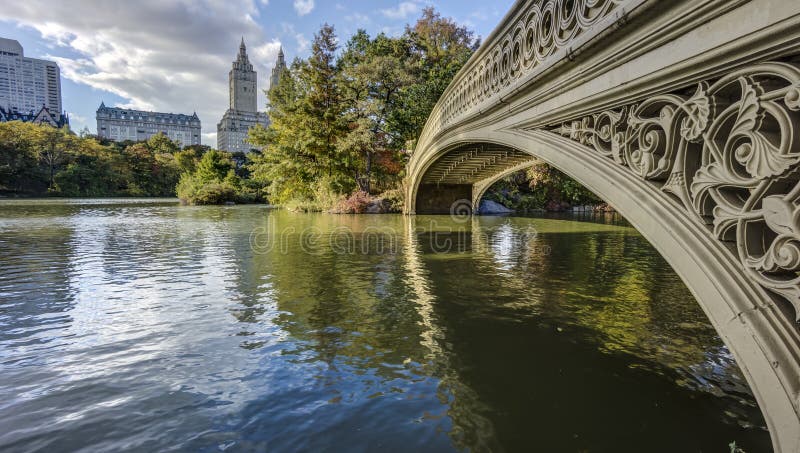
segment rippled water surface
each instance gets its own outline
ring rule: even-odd
[[[731,356],[684,285],[654,249],[635,230],[620,224],[555,219],[483,218],[458,223],[446,217],[298,215],[257,206],[184,207],[171,200],[0,200],[0,451],[451,451],[726,452],[732,440],[749,452],[770,451],[769,437],[752,395]]]

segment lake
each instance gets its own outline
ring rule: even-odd
[[[637,231],[618,218],[555,218],[297,214],[262,206],[182,207],[174,200],[47,200],[0,200],[0,451],[408,451],[727,452],[732,441],[749,453],[771,450],[769,435],[754,398],[731,355],[686,287],[666,262]]]

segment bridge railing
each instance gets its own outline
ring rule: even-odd
[[[481,115],[508,102],[518,92],[533,83],[545,73],[555,68],[561,61],[569,61],[586,44],[623,24],[627,15],[649,0],[518,0],[498,26],[486,39],[477,51],[457,74],[434,108],[417,143],[416,149],[420,149],[448,128],[476,115]]]

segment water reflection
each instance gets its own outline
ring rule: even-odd
[[[734,439],[749,452],[770,447],[754,400],[733,361],[683,284],[639,234],[624,225],[548,219],[484,218],[454,222],[445,217],[299,215],[252,206],[220,207],[181,207],[172,201],[46,201],[0,201],[0,449],[14,451],[88,448],[92,450],[336,450],[345,446],[353,450],[515,450],[536,448],[545,451],[723,450]]]

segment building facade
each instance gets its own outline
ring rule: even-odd
[[[61,94],[60,73],[59,67],[55,62],[25,57],[22,47],[18,41],[4,38],[0,38],[0,105],[6,112],[23,115],[36,115],[43,107],[60,122],[63,114]]]
[[[68,116],[64,113],[57,115],[49,111],[47,107],[41,107],[38,112],[29,112],[25,113],[17,111],[8,110],[1,106],[0,107],[0,122],[16,121],[29,122],[36,124],[47,124],[51,126],[59,128],[64,127],[69,127],[69,121]]]
[[[246,50],[244,40],[242,39],[237,57],[229,73],[229,106],[217,126],[217,149],[231,152],[242,152],[246,153],[256,147],[246,142],[249,129],[257,124],[267,127],[269,123],[267,115],[257,110],[257,74],[249,60]]]
[[[190,115],[142,111],[127,109],[106,107],[102,102],[96,113],[97,127],[98,136],[115,141],[143,141],[161,132],[181,146],[196,145],[201,144],[201,122],[196,113]]]

